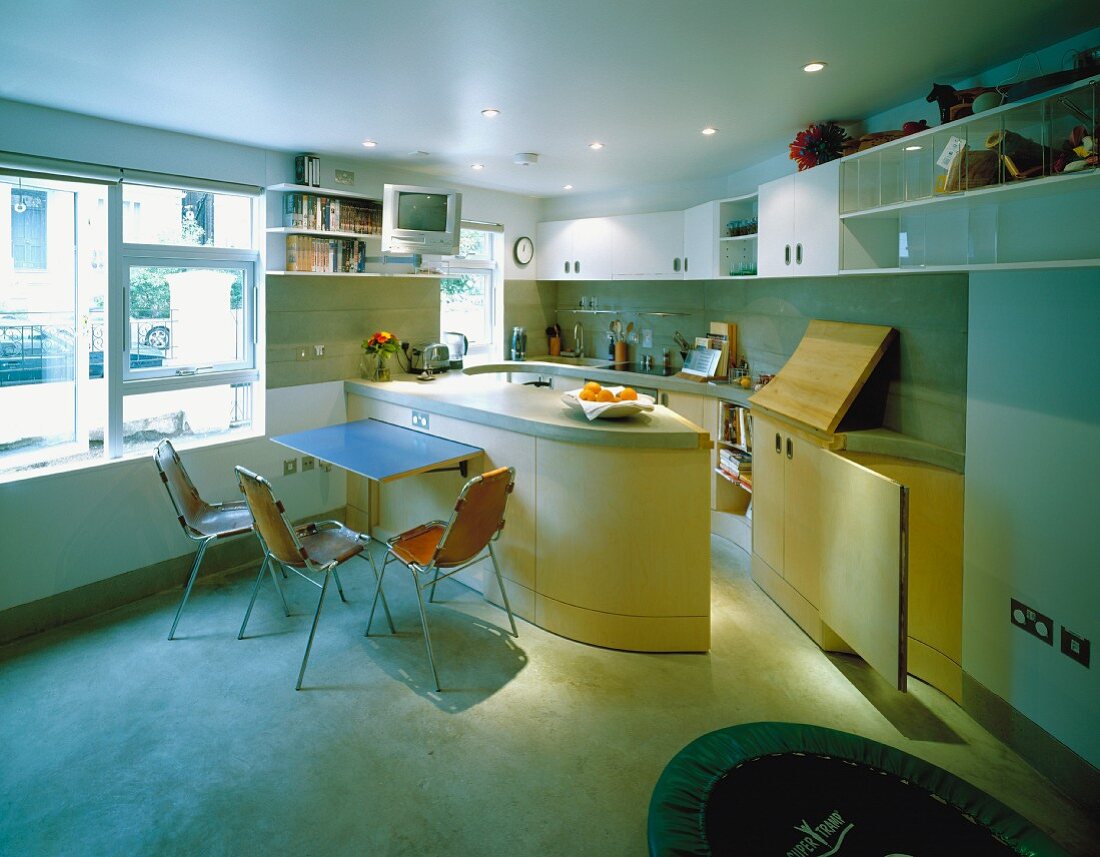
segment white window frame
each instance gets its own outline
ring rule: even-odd
[[[491,259],[469,259],[460,255],[449,257],[446,280],[465,273],[480,273],[489,272],[489,287],[486,296],[486,328],[489,332],[490,338],[488,342],[470,343],[467,357],[489,357],[498,346],[498,293],[501,287],[502,266],[500,260],[503,249],[503,227],[493,224],[463,221],[461,225],[461,230],[485,232],[490,234]],[[441,337],[444,332],[441,305],[440,320],[440,331]]]

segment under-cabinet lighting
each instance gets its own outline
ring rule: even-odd
[[[827,63],[820,61],[813,61],[803,66],[803,71],[810,73],[817,72],[825,68]]]
[[[905,151],[917,151],[922,149],[922,147],[918,145],[911,145],[904,148]]]

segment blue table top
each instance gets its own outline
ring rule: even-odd
[[[366,419],[270,438],[275,442],[379,482],[387,482],[466,461],[482,453],[483,449],[374,419]]]

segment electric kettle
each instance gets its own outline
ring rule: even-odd
[[[449,369],[463,369],[463,357],[468,351],[468,339],[463,333],[454,331],[447,331],[442,334],[443,343],[447,346],[449,355]]]

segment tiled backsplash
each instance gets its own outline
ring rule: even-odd
[[[659,359],[663,348],[670,347],[676,366],[681,360],[672,334],[678,329],[689,341],[704,333],[712,320],[738,324],[738,353],[746,358],[754,375],[777,372],[796,348],[811,318],[893,326],[899,330],[897,379],[891,384],[887,398],[885,421],[888,427],[958,452],[964,451],[966,379],[968,276],[960,274],[858,276],[744,281],[564,282],[557,284],[558,319],[564,330],[567,349],[573,346],[573,326],[579,319],[584,327],[586,355],[603,357],[607,352],[607,333],[611,319],[620,319],[624,327],[633,320],[640,343],[631,349],[632,360],[647,352]],[[597,300],[599,309],[618,309],[618,315],[574,313],[582,297]],[[643,330],[652,330],[653,348],[641,348]],[[678,314],[665,317],[646,314],[658,311]]]

